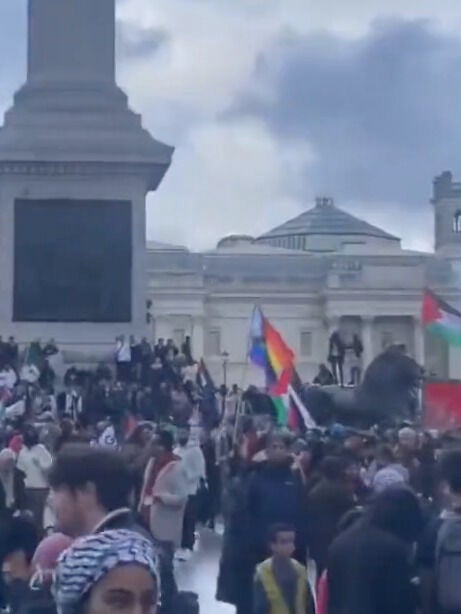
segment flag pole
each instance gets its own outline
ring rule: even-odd
[[[245,357],[244,363],[245,363],[241,381],[241,388],[242,392],[247,382],[248,371],[249,365],[249,355],[251,343],[251,323],[253,319],[255,313],[258,308],[260,309],[259,305],[255,303],[252,310],[250,318],[250,326],[248,327],[247,342]],[[235,444],[237,440],[238,431],[245,406],[242,398],[240,398],[237,408],[235,419],[233,439]]]

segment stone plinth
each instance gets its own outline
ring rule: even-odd
[[[22,342],[37,337],[53,336],[60,342],[77,346],[112,343],[114,335],[124,332],[140,335],[146,331],[146,296],[145,197],[148,192],[157,189],[171,162],[173,149],[157,141],[142,127],[141,118],[129,109],[126,95],[115,84],[115,0],[29,0],[28,59],[27,81],[15,96],[13,107],[7,113],[0,133],[0,328],[3,334],[15,334]],[[47,245],[44,235],[43,251],[35,237],[28,253],[27,239],[18,227],[18,202],[64,204],[74,213],[77,202],[87,201],[88,223],[103,209],[97,205],[123,200],[131,210],[131,222],[127,227],[131,252],[121,264],[131,266],[131,313],[120,321],[107,321],[100,315],[92,321],[87,311],[82,321],[61,321],[44,317],[30,321],[18,320],[15,300],[18,290],[18,237],[22,237],[23,257],[32,263],[20,283],[26,279],[35,284],[38,276],[33,275],[33,252],[39,261],[42,254],[56,254],[56,246]],[[87,275],[95,292],[107,282],[107,268],[87,254],[77,263],[68,254],[70,245],[62,245],[62,253],[71,263],[72,274],[82,270],[82,279]],[[99,314],[109,313],[110,296],[101,292],[101,297],[87,298]],[[50,280],[44,280],[43,293],[53,286],[54,266],[50,266]],[[115,243],[108,245],[115,262],[122,257]],[[56,227],[56,235],[71,236],[69,229]],[[101,242],[111,235],[111,223],[101,235]],[[57,294],[61,301],[67,285],[63,279],[62,292]],[[45,279],[42,262],[40,276]],[[35,288],[35,301],[40,293]]]

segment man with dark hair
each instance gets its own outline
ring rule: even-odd
[[[53,505],[55,510],[58,530],[76,537],[94,532],[107,522],[108,517],[113,518],[130,513],[131,475],[121,456],[111,450],[83,445],[71,445],[65,447],[57,457],[50,472],[49,479],[53,494]]]
[[[93,447],[89,445],[68,444],[57,457],[50,472],[49,479],[53,497],[53,505],[56,518],[57,530],[75,537],[117,529],[128,529],[139,533],[152,540],[152,535],[139,517],[131,511],[130,502],[134,483],[127,465],[119,453],[109,448]],[[162,613],[169,614],[171,606],[178,593],[173,571],[172,558],[159,542],[154,540],[158,547],[162,590]],[[166,443],[172,450],[173,440],[171,434]]]
[[[292,557],[295,550],[295,529],[290,525],[284,523],[271,526],[269,530],[268,540],[271,556],[257,566],[253,588],[253,614],[265,614],[287,612],[295,612],[301,614],[314,614],[315,610],[314,602],[307,578],[307,569]]]

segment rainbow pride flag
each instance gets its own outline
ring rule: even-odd
[[[250,361],[256,366],[264,370],[266,377],[266,384],[276,412],[278,426],[289,426],[292,430],[301,432],[316,426],[315,422],[301,400],[295,388],[300,387],[301,382],[295,368],[295,354],[285,342],[282,336],[263,314],[260,308],[256,307],[253,313],[250,330],[250,346],[248,354]]]
[[[266,384],[269,390],[276,393],[276,396],[281,396],[286,393],[291,382],[294,366],[295,357],[294,353],[285,342],[280,334],[276,329],[263,314],[260,308],[256,307],[253,313],[250,330],[250,339],[251,343],[249,351],[249,358],[252,363],[265,371],[266,379]]]

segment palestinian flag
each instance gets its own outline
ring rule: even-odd
[[[431,291],[426,288],[423,299],[421,320],[423,325],[427,328],[427,330],[444,338],[448,344],[461,347],[461,313],[455,309]]]

